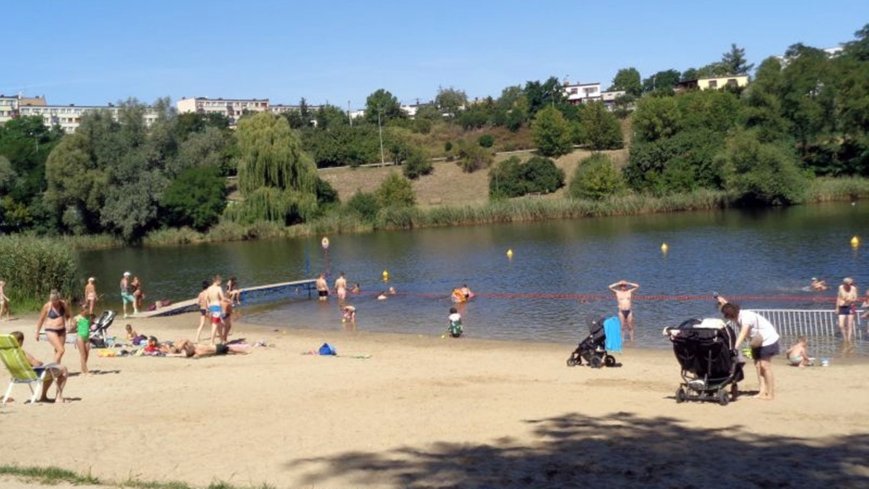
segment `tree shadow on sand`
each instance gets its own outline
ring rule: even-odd
[[[604,487],[689,488],[723,487],[758,488],[862,488],[869,487],[869,434],[864,433],[816,440],[754,434],[741,426],[713,429],[686,427],[678,420],[666,417],[643,418],[630,413],[616,413],[602,417],[570,414],[553,418],[524,421],[533,427],[534,442],[523,444],[509,438],[481,445],[438,442],[422,447],[403,447],[383,453],[351,452],[325,457],[298,459],[286,463],[287,468],[308,470],[301,483],[319,487],[338,477],[355,487],[391,485],[408,488],[573,488]],[[726,416],[726,410],[712,410],[710,416]]]

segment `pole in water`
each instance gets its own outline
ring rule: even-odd
[[[667,243],[665,241],[661,246],[660,248],[662,253],[665,254],[667,254],[669,247]]]
[[[513,253],[512,249],[509,249],[506,251],[506,255],[508,259],[512,259],[513,255]]]
[[[852,248],[856,248],[860,245],[860,241],[858,237],[856,235],[851,238],[850,243],[852,247]]]
[[[382,280],[385,282],[389,280],[389,272],[386,270],[385,269],[382,273]]]

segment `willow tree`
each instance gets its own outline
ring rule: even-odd
[[[239,150],[238,165],[239,189],[246,200],[227,213],[227,217],[234,220],[250,222],[258,220],[282,220],[288,223],[298,219],[304,219],[316,210],[316,191],[318,178],[315,165],[311,157],[302,150],[301,141],[285,119],[265,112],[241,119],[237,132],[237,138]]]

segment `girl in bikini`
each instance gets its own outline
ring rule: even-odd
[[[39,335],[44,325],[47,340],[51,344],[55,351],[54,363],[60,363],[65,351],[65,341],[67,329],[67,324],[70,318],[70,313],[67,305],[64,301],[60,299],[60,293],[56,290],[50,291],[50,299],[42,308],[36,327],[36,341],[39,341]]]

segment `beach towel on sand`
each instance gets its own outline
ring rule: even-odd
[[[605,342],[605,349],[609,352],[622,352],[622,340],[621,323],[618,317],[613,316],[608,318],[604,322],[604,332],[606,337]]]

